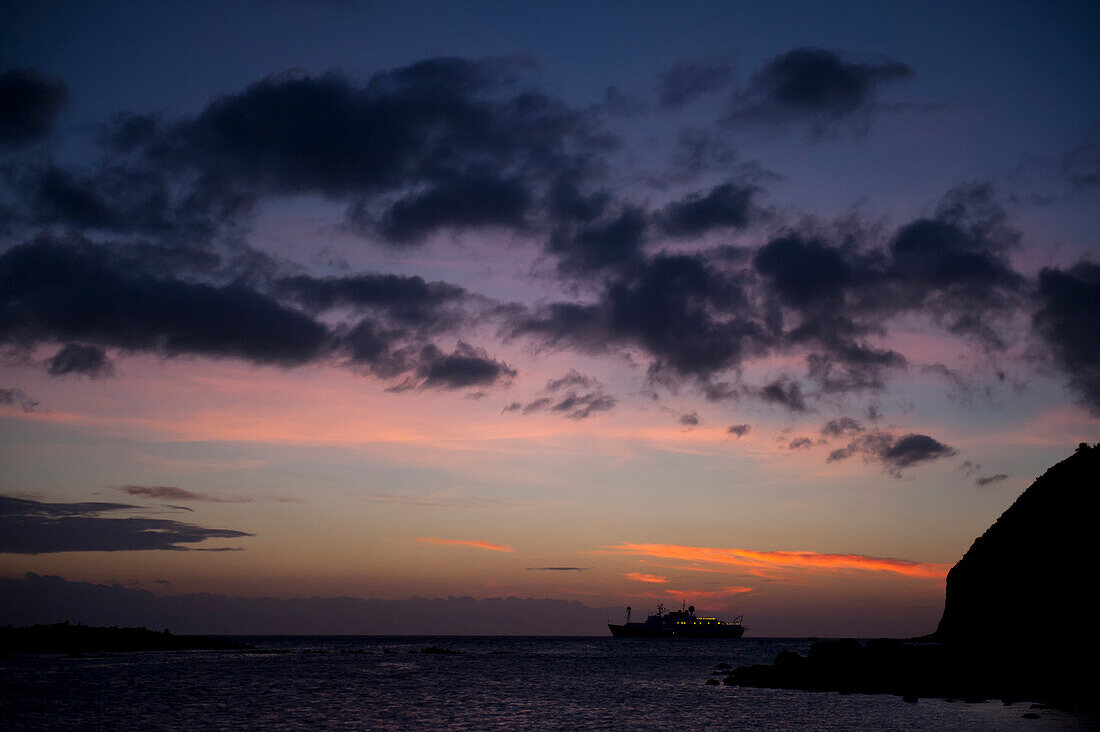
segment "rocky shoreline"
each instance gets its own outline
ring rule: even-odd
[[[98,627],[66,623],[0,628],[0,654],[25,653],[63,653],[73,655],[91,652],[114,652],[188,650],[251,650],[252,646],[224,638],[204,636],[172,635],[167,629],[159,632],[143,628]]]
[[[1093,667],[1100,651],[1094,620],[1097,610],[1092,583],[1095,523],[1100,511],[1100,447],[1081,443],[1073,455],[1045,471],[974,543],[947,576],[944,612],[935,634],[906,640],[880,639],[861,642],[852,638],[814,642],[805,658],[791,650],[779,653],[772,665],[739,666],[727,675],[723,683],[742,686],[850,693],[892,693],[914,702],[921,697],[1038,702],[1090,715],[1100,712]]]
[[[1080,673],[1078,668],[1067,666],[1057,653],[1043,657],[1033,654],[1024,655],[1005,649],[962,647],[948,644],[879,639],[862,642],[851,638],[814,642],[805,658],[792,650],[780,652],[772,665],[739,666],[729,672],[722,683],[739,686],[847,693],[893,694],[915,703],[923,696],[974,702],[999,699],[1006,703],[1033,702],[1062,708],[1072,712],[1093,714],[1098,711],[1091,675]]]

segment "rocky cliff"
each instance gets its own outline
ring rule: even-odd
[[[1100,529],[1100,445],[1090,447],[1082,442],[1075,454],[1050,468],[1030,486],[972,546],[948,574],[944,612],[934,637],[952,643],[1038,647],[1066,643],[1083,650],[1082,645],[1096,646],[1095,621],[1097,614],[1094,555]]]

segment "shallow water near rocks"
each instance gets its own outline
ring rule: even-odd
[[[186,729],[412,729],[435,728],[466,729],[793,729],[986,730],[1091,729],[1098,722],[1051,709],[1035,710],[1023,702],[1007,706],[997,700],[979,703],[925,699],[913,704],[894,696],[802,692],[705,685],[718,664],[770,663],[780,649],[807,653],[809,641],[785,639],[699,640],[509,637],[266,637],[239,638],[258,647],[256,652],[199,651],[95,654],[80,659],[54,655],[0,658],[0,726],[6,729],[110,729],[115,728]],[[421,653],[428,646],[459,653]]]

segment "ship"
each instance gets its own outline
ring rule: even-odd
[[[648,616],[645,622],[630,622],[631,607],[627,607],[626,623],[619,625],[607,623],[612,635],[617,638],[639,637],[644,638],[717,638],[736,639],[741,638],[747,628],[742,624],[743,616],[738,616],[732,621],[728,622],[712,617],[695,616],[695,607],[691,606],[677,611],[666,611],[663,605],[658,605],[656,614]]]

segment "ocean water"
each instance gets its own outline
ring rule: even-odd
[[[0,658],[0,729],[527,729],[1000,730],[1095,729],[1097,719],[1079,719],[1057,709],[1032,710],[1029,703],[969,703],[924,699],[913,705],[893,696],[802,692],[704,685],[718,664],[769,663],[780,650],[808,651],[808,641],[781,639],[701,640],[505,637],[241,637],[259,648],[259,652],[218,652],[206,651],[91,654],[87,657],[19,656]],[[452,655],[422,654],[420,650],[430,645],[460,652]],[[1039,713],[1040,719],[1023,719],[1024,713]]]

